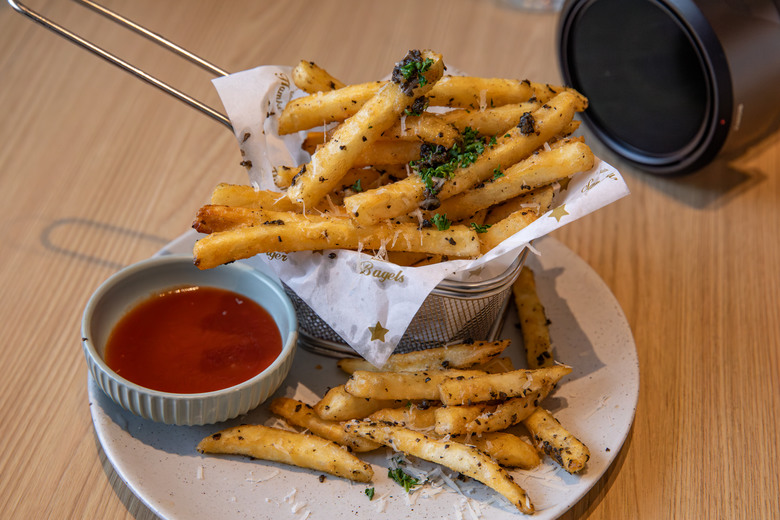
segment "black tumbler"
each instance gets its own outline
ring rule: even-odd
[[[588,97],[591,105],[582,115],[584,122],[609,148],[644,171],[656,174],[682,174],[702,168],[719,155],[739,151],[773,132],[780,123],[780,0],[568,0],[563,6],[559,26],[558,51],[564,81]]]

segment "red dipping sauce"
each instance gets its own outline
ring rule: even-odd
[[[281,334],[269,313],[254,301],[229,290],[206,287],[183,287],[156,295],[138,305],[121,318],[110,334],[105,351],[105,360],[109,367],[125,379],[149,389],[173,393],[200,393],[224,389],[248,380],[267,368],[280,355],[282,348]]]

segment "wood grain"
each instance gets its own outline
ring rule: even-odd
[[[155,518],[114,473],[94,435],[86,392],[87,375],[79,344],[81,311],[95,287],[118,268],[147,257],[188,228],[195,212],[217,182],[242,182],[245,176],[233,138],[222,126],[31,23],[3,3],[0,7],[0,202],[4,216],[0,236],[0,312],[5,324],[0,330],[0,436],[5,443],[0,464],[0,516],[7,518]],[[631,436],[605,477],[563,518],[772,518],[780,512],[777,427],[780,408],[780,238],[780,138],[777,134],[741,156],[682,178],[661,178],[639,173],[604,150],[585,132],[597,152],[622,170],[632,195],[554,234],[593,267],[616,295],[635,335],[641,368],[640,402]],[[430,47],[443,54],[449,65],[479,75],[559,82],[555,50],[556,15],[515,12],[489,0],[263,2],[112,1],[106,4],[232,72],[263,64],[293,64],[301,58],[315,60],[347,82],[374,80],[411,47]],[[40,0],[33,7],[210,104],[221,108],[208,74],[73,3]]]

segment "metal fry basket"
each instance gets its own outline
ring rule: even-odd
[[[395,351],[401,353],[471,340],[495,340],[500,332],[511,294],[511,287],[524,263],[528,251],[526,248],[501,275],[479,282],[466,282],[446,279],[436,286],[423,303],[410,324]],[[222,124],[233,133],[233,127],[227,116],[74,33],[16,0],[6,0],[13,9],[60,36],[163,91]],[[290,288],[284,286],[295,307],[300,327],[299,343],[302,347],[314,352],[333,357],[357,356],[356,352],[302,300]],[[82,5],[154,42],[217,76],[226,76],[228,72],[117,13],[90,0],[74,0]]]
[[[423,302],[393,353],[401,353],[471,340],[495,340],[500,333],[511,294],[511,289],[524,263],[528,251],[527,247],[501,275],[479,282],[466,282],[446,279],[439,283]],[[356,352],[292,290],[285,286],[285,290],[293,302],[299,322],[299,344],[310,351],[333,357],[355,356]]]

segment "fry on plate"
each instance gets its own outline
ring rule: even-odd
[[[448,369],[446,370],[434,370],[419,372],[391,372],[357,371],[353,372],[345,385],[345,390],[356,397],[382,399],[389,399],[409,401],[414,400],[438,400],[440,394],[439,385],[448,379],[461,380],[484,374],[484,372],[473,370]]]
[[[440,464],[481,482],[501,494],[520,511],[531,515],[534,511],[533,504],[523,488],[514,481],[511,475],[494,460],[478,449],[452,440],[436,439],[419,432],[390,424],[367,420],[357,420],[346,423],[346,429],[374,441],[424,460]]]
[[[362,358],[345,358],[338,361],[338,365],[344,372],[351,374],[357,370],[368,371],[419,372],[429,370],[459,368],[467,368],[475,365],[487,363],[503,352],[509,344],[509,340],[497,340],[492,342],[484,341],[477,341],[427,349],[398,354],[392,354],[382,367],[376,367]]]
[[[527,427],[537,448],[552,458],[565,470],[570,473],[575,473],[583,469],[590,457],[590,452],[586,445],[578,439],[555,419],[550,412],[542,408],[537,408],[530,416],[523,420],[523,424]]]
[[[348,434],[345,430],[342,422],[324,420],[318,416],[311,406],[298,400],[284,397],[280,397],[273,400],[269,406],[271,412],[283,418],[290,424],[301,427],[318,436],[346,447],[353,452],[362,452],[376,450],[380,445],[357,436]]]
[[[201,440],[196,449],[200,453],[240,455],[312,469],[359,482],[369,482],[373,477],[373,470],[370,465],[362,461],[334,442],[316,436],[258,425],[244,425],[226,429],[208,436]]]
[[[398,401],[387,399],[382,399],[360,398],[346,392],[345,385],[340,385],[330,389],[313,407],[318,416],[325,420],[336,421],[344,421],[352,419],[364,418],[381,409],[401,406],[407,403],[403,401]]]

